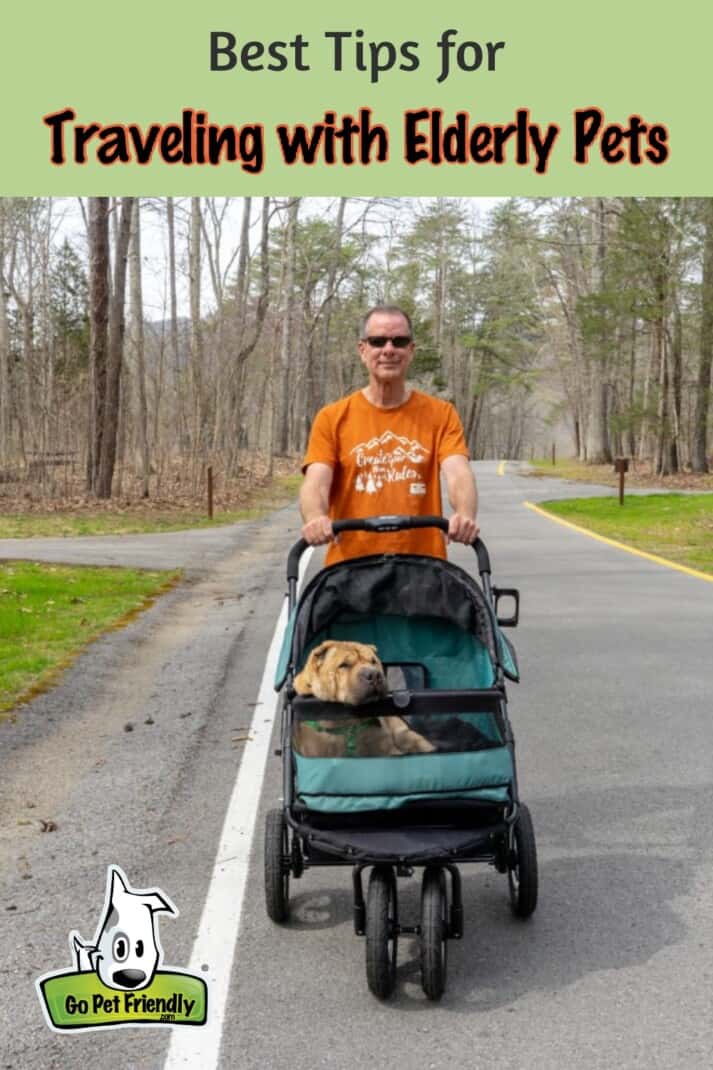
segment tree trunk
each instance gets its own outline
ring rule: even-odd
[[[96,493],[99,498],[107,499],[111,497],[116,454],[119,413],[125,318],[124,311],[127,261],[131,227],[131,218],[135,197],[121,198],[120,217],[116,229],[116,244],[114,260],[113,285],[109,314],[109,329],[104,420]]]
[[[673,314],[671,349],[671,427],[669,447],[669,472],[674,473],[679,472],[683,461],[681,454],[682,438],[681,434],[683,370],[682,365],[682,351],[683,345],[680,307],[676,304]]]
[[[699,473],[707,473],[709,469],[707,453],[708,439],[708,424],[711,396],[711,371],[713,364],[713,198],[704,202],[705,220],[705,229],[701,294],[702,298],[702,314],[700,336],[700,352],[697,377],[691,462],[693,471]]]
[[[90,492],[97,492],[105,419],[109,308],[109,199],[105,197],[90,197],[89,202],[89,305],[91,389],[87,484]]]
[[[292,343],[293,339],[295,298],[294,294],[295,238],[300,198],[292,198],[289,203],[284,253],[284,270],[282,327],[280,345],[279,374],[280,380],[279,401],[274,442],[274,452],[279,455],[287,454],[289,446],[289,415],[292,386],[291,361],[293,350]]]
[[[321,343],[316,380],[313,375],[313,387],[308,417],[310,424],[317,411],[327,402],[328,360],[330,344],[331,327],[337,275],[342,247],[345,211],[348,198],[340,197],[335,225],[335,240],[327,277],[327,297],[325,303]]]
[[[654,325],[657,360],[659,371],[658,385],[659,389],[657,411],[657,430],[655,460],[655,471],[657,475],[662,476],[668,474],[668,457],[667,452],[668,424],[669,381],[666,339],[663,321],[659,319]]]
[[[168,197],[166,203],[168,238],[168,249],[170,341],[177,411],[177,442],[179,453],[187,443],[187,434],[185,412],[183,379],[180,361],[177,308],[176,259],[175,222],[174,198]]]
[[[129,263],[130,281],[131,331],[133,349],[136,361],[138,404],[138,434],[141,459],[142,485],[142,497],[149,498],[150,458],[148,428],[148,411],[146,389],[145,351],[144,342],[142,281],[141,268],[141,236],[140,199],[135,202],[132,218],[131,250]]]
[[[5,225],[6,211],[6,202],[0,198],[0,467],[8,464],[12,456],[11,433],[10,374],[10,350],[5,287],[5,255],[6,229]]]
[[[611,462],[612,458],[608,435],[608,395],[607,380],[609,361],[608,347],[609,343],[605,306],[603,300],[597,311],[599,326],[595,336],[594,344],[596,351],[590,355],[590,365],[592,378],[590,395],[592,406],[590,425],[590,438],[588,457],[590,463],[599,464]],[[605,201],[599,197],[596,202],[594,221],[594,234],[596,250],[593,293],[602,297],[605,287],[606,275],[605,271],[607,240],[606,232]]]
[[[189,250],[190,322],[190,359],[192,394],[192,442],[194,459],[204,448],[204,409],[203,386],[203,342],[201,317],[201,217],[200,198],[192,197],[191,203]]]

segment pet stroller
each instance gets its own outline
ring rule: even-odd
[[[265,832],[265,886],[267,913],[274,922],[284,923],[289,915],[289,882],[314,866],[352,867],[355,932],[365,936],[368,986],[377,997],[386,999],[395,987],[398,937],[407,933],[420,937],[421,982],[427,997],[438,1000],[445,988],[448,941],[461,938],[464,924],[459,864],[484,861],[508,878],[511,909],[518,918],[529,918],[537,904],[537,857],[530,810],[519,800],[512,733],[507,711],[505,679],[518,680],[516,653],[499,628],[518,624],[519,591],[491,586],[489,557],[483,541],[474,541],[481,583],[447,560],[419,555],[377,553],[327,567],[312,579],[297,602],[298,564],[307,544],[301,539],[290,551],[287,568],[289,619],[274,685],[282,690],[281,753],[283,765],[283,806],[268,811]],[[327,638],[374,643],[387,673],[387,697],[357,707],[296,695],[292,683],[313,648]],[[435,746],[431,753],[362,757],[346,744],[343,757],[306,757],[296,749],[295,728],[303,719],[319,725],[327,720],[338,733],[340,721],[398,716]],[[380,517],[334,522],[334,532],[357,530],[380,532],[435,526],[448,531],[443,517]],[[408,926],[400,919],[396,877],[409,877],[423,867],[420,918]],[[510,599],[510,616],[498,616],[497,605]],[[365,897],[362,880],[364,869],[371,869]]]

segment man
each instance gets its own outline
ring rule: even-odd
[[[477,537],[477,490],[460,421],[452,404],[412,389],[405,379],[415,351],[410,317],[394,305],[373,307],[363,320],[358,349],[369,376],[367,387],[323,408],[315,417],[303,466],[305,476],[300,493],[303,538],[312,545],[331,543],[326,558],[327,565],[352,557],[381,552],[404,552],[446,557],[443,534],[437,529],[420,529],[384,534],[344,531],[335,542],[331,521],[340,518],[358,518],[383,514],[442,515],[439,472],[444,475],[453,515],[449,518],[448,540],[469,544]]]

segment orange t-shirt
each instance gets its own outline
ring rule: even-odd
[[[441,515],[440,465],[446,457],[457,454],[469,456],[461,423],[453,404],[414,390],[405,402],[396,408],[382,409],[369,402],[360,390],[318,411],[313,423],[302,469],[317,461],[333,468],[329,515],[333,519],[360,518],[386,514],[421,515]],[[327,565],[352,557],[385,552],[415,553],[446,557],[444,534],[437,528],[388,533],[342,532],[337,543],[330,543],[326,559]]]

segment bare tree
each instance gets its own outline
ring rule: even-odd
[[[287,221],[284,238],[282,268],[282,325],[280,338],[279,377],[277,397],[275,433],[273,445],[274,451],[279,455],[287,454],[289,447],[289,421],[292,374],[291,362],[293,351],[293,333],[295,322],[295,303],[294,282],[296,247],[295,242],[295,235],[301,198],[291,198],[287,206]]]
[[[136,199],[132,214],[131,239],[129,268],[130,280],[131,338],[136,365],[136,374],[138,393],[138,434],[141,459],[142,489],[142,497],[149,498],[150,461],[144,337],[142,284],[140,200]]]
[[[109,199],[105,197],[89,198],[88,216],[89,240],[89,294],[91,379],[88,463],[87,480],[89,490],[96,493],[99,482],[99,472],[105,423],[107,376],[109,308]]]
[[[116,230],[116,245],[114,257],[113,285],[109,309],[108,342],[104,420],[95,493],[100,498],[111,498],[117,446],[117,436],[121,395],[121,382],[125,320],[124,312],[128,250],[131,230],[131,219],[135,198],[130,197],[121,199],[120,215]]]
[[[0,465],[5,466],[9,462],[11,455],[10,357],[10,344],[7,311],[7,298],[9,294],[6,288],[5,269],[5,261],[7,252],[6,201],[0,198]]]
[[[189,244],[190,331],[190,362],[192,393],[192,421],[191,434],[194,460],[205,448],[205,403],[203,385],[203,327],[201,319],[201,211],[200,198],[194,196],[191,201]]]
[[[695,410],[693,422],[692,467],[694,472],[705,473],[709,471],[707,454],[708,426],[711,398],[711,371],[713,363],[713,200],[703,201],[704,228],[704,237],[702,283],[701,289],[702,299],[702,310],[700,334],[700,352],[698,365]]]

